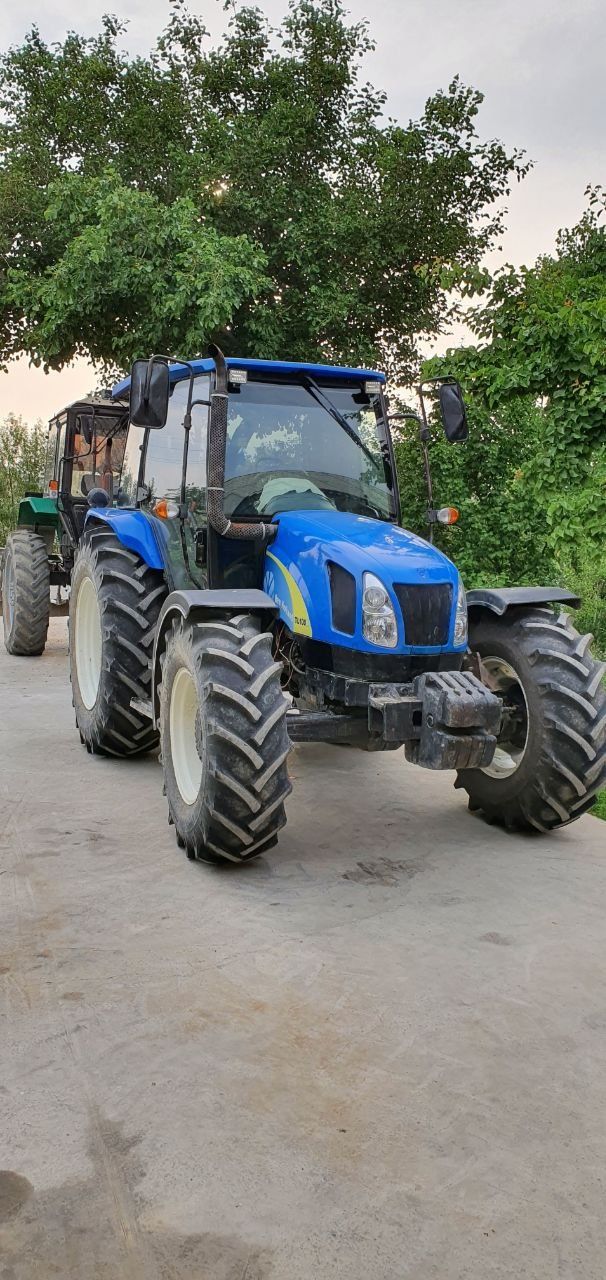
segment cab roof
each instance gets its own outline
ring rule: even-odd
[[[384,372],[341,366],[299,362],[262,360],[249,358],[226,357],[226,367],[249,371],[283,375],[304,373],[320,381],[376,381],[381,384],[386,383]],[[212,372],[216,362],[211,358],[191,360],[191,365],[196,375]],[[182,364],[169,365],[170,382],[174,383],[188,376],[188,367]],[[131,380],[129,375],[112,388],[112,395],[114,399],[122,398],[128,394]]]

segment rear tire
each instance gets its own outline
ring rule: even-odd
[[[50,572],[46,542],[41,536],[28,530],[17,530],[8,537],[3,559],[2,582],[2,604],[5,646],[9,654],[16,656],[40,656],[45,649],[50,615]]]
[[[606,785],[606,694],[601,682],[606,665],[597,663],[589,653],[590,635],[581,636],[571,624],[568,615],[539,608],[506,614],[504,618],[482,617],[470,627],[470,648],[484,660],[483,677],[489,688],[498,684],[511,713],[498,739],[494,763],[486,770],[460,770],[455,785],[467,790],[471,809],[481,810],[486,820],[519,830],[549,831],[574,821],[591,808],[599,791]]]
[[[90,753],[124,757],[138,755],[157,747],[158,735],[149,717],[131,706],[132,700],[149,703],[151,696],[151,656],[157,618],[167,591],[163,575],[152,569],[137,555],[123,546],[107,527],[101,526],[86,532],[80,544],[72,575],[69,616],[70,673],[73,703],[82,743]]]
[[[286,762],[290,747],[286,724],[287,703],[280,686],[281,665],[272,659],[272,635],[260,630],[256,621],[247,615],[221,621],[210,620],[197,625],[175,619],[163,656],[160,701],[161,752],[170,823],[174,825],[178,845],[186,850],[188,857],[209,861],[245,862],[273,846],[286,818],[283,804],[291,789]]]

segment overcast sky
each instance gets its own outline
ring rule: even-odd
[[[378,0],[370,7],[366,0],[350,0],[349,9],[354,20],[371,13],[371,31],[377,46],[365,69],[367,77],[388,92],[388,112],[403,122],[420,114],[426,98],[438,88],[445,88],[456,73],[485,94],[479,120],[480,135],[499,138],[510,148],[523,147],[535,163],[531,174],[511,193],[507,231],[502,241],[504,260],[531,263],[539,253],[553,249],[557,228],[574,223],[584,207],[583,189],[606,178],[604,159],[606,5],[603,0]],[[3,5],[0,14],[0,47],[19,42],[33,22],[47,39],[60,41],[69,27],[93,34],[105,10],[129,19],[128,47],[134,51],[145,51],[166,19],[168,5],[162,0],[80,0],[77,6],[66,0],[45,0],[44,4]],[[19,361],[0,377],[0,417],[12,409],[32,422],[38,415],[48,419],[52,412],[90,388],[91,376],[85,365],[47,376]],[[212,33],[218,33],[226,22],[221,0],[192,0],[190,7],[202,16]],[[257,0],[272,21],[278,21],[286,7],[286,0]]]

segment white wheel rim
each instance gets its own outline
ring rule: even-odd
[[[74,646],[77,681],[83,703],[88,710],[92,709],[96,701],[99,687],[102,665],[102,639],[101,618],[97,593],[94,583],[89,577],[84,577],[78,590],[75,612],[75,642]]]
[[[525,712],[525,732],[523,742],[504,739],[499,739],[490,765],[481,770],[484,774],[496,779],[503,779],[512,776],[520,765],[525,754],[528,742],[528,706],[523,686],[515,670],[505,659],[495,656],[482,656],[481,660],[485,683],[491,691],[503,697],[506,705],[508,696],[514,694]]]
[[[185,803],[192,806],[199,794],[202,778],[202,763],[198,750],[196,735],[196,720],[198,712],[198,696],[195,682],[188,668],[182,667],[177,672],[172,684],[169,717],[170,749],[174,773],[178,788]]]

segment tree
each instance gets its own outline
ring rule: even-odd
[[[606,196],[600,187],[588,191],[589,207],[577,226],[559,233],[555,256],[541,256],[533,267],[519,270],[507,266],[494,278],[487,301],[471,316],[471,325],[481,342],[476,346],[459,348],[431,366],[434,371],[450,372],[459,377],[472,401],[488,410],[506,413],[515,425],[519,405],[531,399],[540,406],[543,423],[539,446],[528,470],[528,480],[544,518],[544,542],[560,554],[582,537],[593,538],[602,549],[606,510],[606,229],[601,220],[606,209]]]
[[[491,412],[471,397],[468,404],[470,436],[466,445],[449,445],[434,421],[430,451],[435,506],[455,505],[460,513],[460,520],[453,527],[434,526],[435,542],[456,562],[467,587],[532,583],[552,581],[556,570],[553,552],[544,542],[544,511],[527,477],[542,446],[543,416],[528,397],[517,404],[515,416],[507,408]],[[417,429],[408,423],[399,429],[395,449],[404,524],[427,538],[427,495],[421,463]]]
[[[108,366],[122,365],[153,349],[199,353],[211,337],[229,351],[264,357],[321,358],[384,366],[403,379],[418,362],[417,336],[441,330],[458,306],[447,285],[476,277],[479,261],[501,231],[504,214],[500,199],[526,167],[520,154],[479,138],[475,122],[482,95],[457,81],[429,99],[420,118],[404,126],[384,117],[385,95],[359,79],[359,61],[370,45],[365,23],[348,25],[342,0],[291,0],[287,16],[275,32],[257,8],[236,8],[224,41],[212,49],[201,21],[173,0],[170,22],[147,57],[131,58],[119,48],[124,27],[107,17],[100,34],[88,40],[72,32],[61,45],[46,45],[36,29],[0,61],[0,255],[1,360],[23,352],[46,367],[59,368],[82,351]]]
[[[46,447],[46,434],[39,422],[30,430],[20,417],[10,413],[0,425],[0,545],[4,544],[7,536],[14,528],[17,521],[19,502],[27,490],[40,490],[43,482]]]

